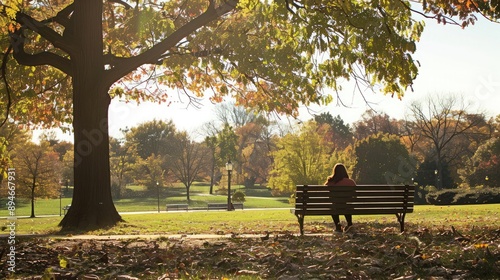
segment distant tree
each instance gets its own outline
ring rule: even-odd
[[[181,132],[176,134],[172,155],[167,159],[170,163],[170,168],[175,178],[181,182],[182,182],[186,189],[186,198],[189,203],[190,200],[190,188],[193,182],[198,179],[202,171],[206,168],[209,157],[208,149],[204,144],[193,142],[195,141],[190,140],[186,132]]]
[[[494,129],[493,136],[498,138],[499,136],[500,138],[500,115],[497,115],[494,120],[493,125]]]
[[[49,131],[45,131],[38,137],[40,142],[41,141],[46,142],[52,147],[60,142],[55,131],[53,130],[47,130]]]
[[[165,165],[165,157],[153,154],[145,159],[138,157],[133,167],[132,173],[134,178],[134,182],[140,185],[146,186],[147,190],[151,192],[156,191],[158,187],[163,187],[169,170]]]
[[[215,136],[206,136],[204,142],[206,145],[210,153],[209,156],[210,156],[209,163],[210,167],[209,169],[210,179],[210,183],[209,194],[213,194],[213,187],[215,184],[215,178],[217,162],[216,154],[217,142],[217,137]]]
[[[437,166],[435,159],[431,158],[427,158],[420,164],[417,170],[414,180],[418,185],[423,187],[428,186],[432,186],[436,187],[440,185],[445,189],[451,189],[456,188],[457,185],[454,180],[449,169],[448,164],[444,163],[441,170],[442,174],[439,177]],[[439,182],[440,179],[443,182]]]
[[[122,197],[126,183],[130,178],[133,171],[133,168],[138,156],[137,155],[134,145],[126,145],[119,140],[115,138],[110,138],[110,169],[113,194],[115,199],[119,199]]]
[[[275,192],[289,194],[293,193],[297,184],[322,184],[325,180],[331,170],[330,161],[331,154],[329,153],[332,143],[325,143],[323,138],[316,133],[317,129],[317,125],[315,121],[310,121],[301,125],[299,133],[291,133],[278,140],[277,145],[277,149],[273,153],[274,161],[268,182],[269,187]]]
[[[402,135],[402,140],[411,154],[419,155],[418,154],[418,150],[419,146],[417,144],[421,141],[422,137],[422,136],[415,122],[411,121],[407,119],[405,119],[401,121]],[[422,161],[425,156],[424,154],[421,158]],[[419,151],[422,152],[424,151]]]
[[[343,119],[338,115],[334,118],[328,111],[327,113],[323,113],[314,117],[315,121],[319,124],[327,124],[331,129],[324,132],[327,134],[331,134],[329,136],[336,149],[344,150],[348,145],[353,144],[353,134],[349,125],[345,123]]]
[[[219,167],[223,167],[228,160],[232,160],[233,166],[236,166],[237,154],[237,149],[238,137],[235,132],[233,127],[226,123],[225,123],[223,128],[217,136],[217,146],[218,158],[217,162]]]
[[[52,150],[47,142],[43,142],[41,145],[32,144],[28,144],[17,151],[14,160],[14,165],[16,168],[16,175],[19,187],[19,191],[18,195],[27,195],[31,201],[31,213],[30,217],[35,217],[35,197],[54,197],[58,195],[60,190],[60,161],[57,153]]]
[[[437,166],[438,174],[438,190],[442,188],[443,165],[452,162],[456,157],[456,151],[453,147],[458,147],[456,140],[470,132],[473,132],[474,128],[480,126],[484,119],[476,116],[472,117],[467,111],[468,105],[464,103],[464,100],[456,97],[451,97],[443,98],[439,97],[437,98],[428,98],[424,104],[417,102],[413,103],[410,107],[411,119],[417,132],[421,134],[422,138],[421,144],[428,145],[426,157],[434,157]],[[462,153],[463,147],[457,151]]]
[[[247,138],[245,146],[241,152],[240,159],[242,163],[242,175],[244,179],[243,183],[247,188],[254,187],[255,184],[261,184],[266,182],[269,169],[272,163],[271,153],[273,150],[273,144],[269,145],[268,139],[262,137],[262,131],[263,127],[255,124],[250,124],[241,128],[255,129],[257,133],[255,138]]]
[[[416,161],[410,157],[409,153],[399,137],[393,135],[380,133],[368,137],[358,142],[355,146],[354,150],[357,161],[354,170],[354,177],[357,183],[364,184],[392,184],[411,183],[411,179],[414,175],[416,170]]]
[[[14,123],[7,123],[0,127],[0,183],[2,183],[3,179],[6,175],[6,170],[10,167],[11,161],[11,156],[13,151],[19,148],[22,148],[26,143],[30,142],[31,135],[27,130],[23,129],[18,125]]]
[[[262,183],[266,182],[267,176],[272,159],[271,159],[270,155],[273,145],[269,145],[269,135],[270,121],[263,116],[258,116],[251,121],[240,127],[236,128],[236,133],[238,137],[237,151],[239,164],[238,177],[238,183],[242,183],[247,187],[253,187],[257,182]]]
[[[61,173],[62,177],[62,181],[66,187],[65,190],[66,195],[69,191],[68,188],[70,185],[74,186],[74,151],[72,150],[68,150],[64,155],[62,161],[61,160],[62,165],[62,169]]]
[[[171,149],[171,143],[175,136],[176,130],[175,124],[171,120],[167,122],[155,119],[155,120],[145,122],[140,124],[126,132],[125,137],[127,145],[134,145],[138,155],[143,159],[146,159],[152,155],[167,155]]]
[[[52,146],[53,150],[58,153],[59,157],[60,160],[62,161],[66,153],[71,150],[72,151],[74,150],[73,143],[66,141],[61,141],[57,140],[57,142],[53,145]]]
[[[233,103],[222,103],[215,107],[215,114],[218,120],[222,123],[227,123],[235,127],[240,127],[250,123],[255,122],[260,115],[256,112],[243,106],[237,106]]]
[[[468,160],[465,163],[461,173],[463,180],[471,187],[481,186],[496,187],[500,187],[500,138],[494,137],[479,147],[474,155]]]
[[[254,110],[246,108],[242,106],[237,106],[233,103],[223,103],[217,106],[216,105],[215,113],[219,122],[223,124],[229,124],[234,130],[238,137],[236,148],[236,152],[232,160],[233,163],[238,163],[234,165],[234,176],[231,178],[238,183],[242,183],[252,187],[257,178],[255,171],[261,170],[258,166],[254,166],[248,163],[248,156],[252,153],[255,141],[260,141],[260,132],[264,133],[266,128],[270,123],[266,117]]]
[[[391,118],[386,113],[382,113],[378,114],[372,110],[368,110],[362,115],[362,119],[354,123],[354,127],[353,131],[355,137],[359,140],[364,139],[372,135],[379,133],[383,133],[397,135],[402,135],[401,130],[399,122],[395,119]]]

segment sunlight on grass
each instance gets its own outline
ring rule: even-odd
[[[115,206],[119,212],[158,211],[158,197],[136,197],[132,198],[114,199]],[[54,215],[64,214],[61,208],[71,203],[71,198],[65,197],[61,199],[38,199],[35,203],[35,216]],[[248,196],[243,206],[246,208],[289,208],[288,198],[280,197],[260,197]],[[227,195],[211,195],[207,194],[208,189],[204,185],[205,191],[200,193],[193,192],[190,197],[190,207],[206,207],[207,203],[227,203]],[[170,189],[166,192],[164,196],[160,198],[160,210],[165,212],[166,204],[187,203],[187,199],[185,195],[185,188],[179,188],[174,190]],[[31,212],[31,205],[29,199],[17,199],[16,204],[16,216],[30,216]],[[5,217],[9,214],[7,208],[0,208],[0,217]],[[0,199],[0,204],[1,202],[4,206],[6,202]]]
[[[168,212],[141,214],[122,214],[124,221],[113,228],[90,232],[92,234],[104,235],[119,234],[200,234],[261,233],[267,230],[274,232],[290,231],[294,233],[298,232],[298,223],[296,217],[287,209],[277,210],[270,210],[202,211],[176,212]],[[453,224],[454,228],[482,227],[487,226],[500,227],[499,204],[489,204],[485,205],[437,206],[416,206],[414,213],[407,214],[406,218],[407,230],[412,231],[421,228],[450,228]],[[61,217],[28,218],[17,218],[17,234],[52,234],[57,232]],[[366,223],[388,227],[398,227],[396,217],[391,215],[365,215],[352,217],[355,223]],[[332,228],[332,221],[330,216],[305,217],[305,232],[330,232]],[[1,234],[8,234],[7,230],[8,220],[4,219]]]

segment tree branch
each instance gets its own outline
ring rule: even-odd
[[[297,3],[293,0],[285,0],[286,8],[287,10],[293,14],[297,14],[296,13],[291,6],[292,6],[297,9],[305,8],[304,7],[304,6]]]
[[[124,1],[120,0],[110,0],[107,2],[115,3],[119,4],[125,7],[125,9],[132,9],[133,7],[129,4]]]
[[[7,51],[5,53],[2,60],[1,70],[2,78],[3,82],[4,82],[7,95],[7,100],[5,118],[0,124],[0,128],[1,127],[5,124],[9,117],[11,107],[12,103],[11,95],[10,86],[7,80],[6,73],[7,64],[9,55],[12,51],[12,46],[9,46]]]
[[[70,76],[73,75],[70,61],[61,57],[61,56],[48,52],[43,52],[35,54],[29,54],[25,52],[23,46],[14,53],[14,57],[17,61],[20,64],[28,66],[32,66],[49,65],[54,67],[62,71]]]
[[[54,45],[54,46],[71,55],[75,53],[75,49],[73,45],[65,38],[53,30],[42,23],[23,13],[17,13],[16,18],[16,22],[22,25],[22,27],[29,29],[37,33]],[[14,52],[17,51],[14,45]]]
[[[177,44],[181,40],[201,27],[216,19],[221,17],[226,14],[235,9],[239,1],[240,0],[228,0],[216,8],[212,0],[206,11],[188,23],[181,27],[155,46],[141,54],[131,58],[121,59],[116,65],[110,65],[114,68],[108,71],[104,81],[111,85],[112,84],[135,69],[144,64],[149,64],[153,61],[158,61],[163,54]]]
[[[444,24],[449,23],[460,26],[462,26],[463,25],[454,20],[450,17],[444,15],[440,13],[432,16],[425,14],[427,13],[421,12],[411,8],[410,5],[409,5],[403,1],[400,0],[400,3],[406,7],[406,8],[412,12],[420,15],[426,18],[431,19],[436,19],[438,22],[439,23],[443,22]],[[423,4],[424,6],[425,9],[426,4],[425,0]]]
[[[64,9],[60,11],[53,17],[45,20],[40,23],[44,24],[50,22],[55,22],[60,24],[66,28],[70,24],[70,20],[69,18],[71,14],[74,10],[74,4],[72,3],[64,8]]]

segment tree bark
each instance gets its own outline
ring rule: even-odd
[[[73,70],[73,105],[74,115],[73,119],[74,137],[74,192],[71,206],[68,212],[60,223],[62,230],[85,230],[115,225],[121,218],[112,202],[110,178],[108,117],[108,109],[111,101],[108,94],[109,86],[104,80],[103,48],[102,35],[102,1],[98,0],[75,1],[75,12],[71,19],[73,28],[74,41],[80,49],[71,58]]]

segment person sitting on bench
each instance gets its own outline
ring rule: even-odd
[[[338,163],[334,166],[332,175],[330,175],[324,185],[331,186],[357,186],[354,180],[350,179],[345,166],[340,163]],[[335,224],[335,232],[343,232],[342,228],[340,224],[340,220],[339,215],[332,215],[332,218]],[[343,229],[346,230],[352,226],[352,215],[344,215],[347,222],[347,226]]]

